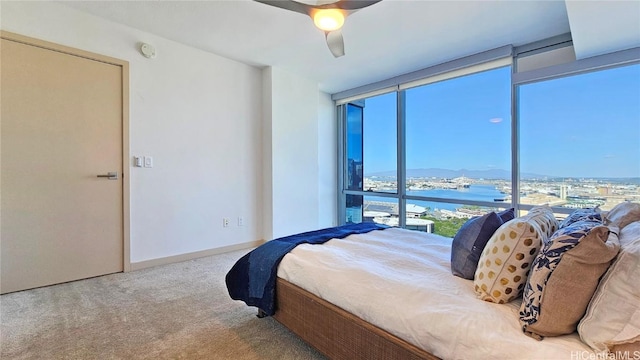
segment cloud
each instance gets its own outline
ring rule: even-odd
[[[504,120],[501,118],[491,118],[489,121],[489,122],[497,124],[498,123],[502,122]]]
[[[603,158],[608,159],[613,158],[616,156],[612,154],[607,154],[603,156],[605,157]]]

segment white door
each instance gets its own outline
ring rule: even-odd
[[[2,38],[1,49],[1,163],[1,264],[0,292],[5,293],[123,271],[123,225],[122,136],[123,126],[122,67]],[[117,171],[117,178],[97,177]]]

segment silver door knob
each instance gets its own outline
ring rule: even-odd
[[[96,176],[99,178],[107,178],[110,180],[117,180],[118,178],[118,173],[116,172],[109,172],[106,174],[101,174]]]

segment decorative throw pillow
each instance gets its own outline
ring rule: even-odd
[[[503,224],[492,236],[481,255],[474,279],[474,289],[479,298],[486,301],[498,303],[507,303],[520,296],[526,281],[532,261],[537,254],[546,235],[540,228],[537,222],[530,217],[520,217]]]
[[[555,217],[551,208],[547,205],[539,205],[532,208],[526,216],[531,218],[538,223],[540,227],[546,235],[546,239],[552,236],[559,227],[559,223]]]
[[[583,341],[597,351],[610,352],[622,351],[633,348],[640,351],[640,288],[638,281],[640,277],[640,221],[636,221],[624,227],[620,233],[620,251],[616,259],[602,278],[584,316],[580,322],[577,329]]]
[[[515,212],[514,208],[510,208],[497,213],[497,214],[501,219],[503,224],[515,218]]]
[[[576,222],[581,221],[593,221],[601,223],[603,222],[601,212],[598,206],[595,208],[577,209],[570,214],[560,223],[559,227],[562,228],[566,227]]]
[[[579,221],[565,228],[558,230],[544,246],[533,262],[532,271],[525,287],[520,313],[520,322],[525,333],[540,340],[544,336],[555,336],[574,332],[578,322],[582,317],[596,289],[599,279],[609,266],[611,261],[618,254],[619,246],[617,234],[609,231],[608,227],[589,221]]]
[[[468,279],[473,279],[478,263],[481,254],[486,244],[494,233],[503,223],[502,219],[494,212],[490,212],[482,216],[473,218],[467,221],[460,229],[453,238],[451,256],[451,268],[453,275]]]
[[[631,223],[635,221],[640,221],[640,203],[635,203],[626,201],[617,205],[613,208],[605,215],[604,220],[605,225],[612,225],[616,226],[622,230],[626,226]]]

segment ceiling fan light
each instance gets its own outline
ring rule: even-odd
[[[345,18],[343,13],[338,9],[320,9],[313,14],[314,25],[320,29],[326,31],[333,31],[339,29],[343,26]]]

